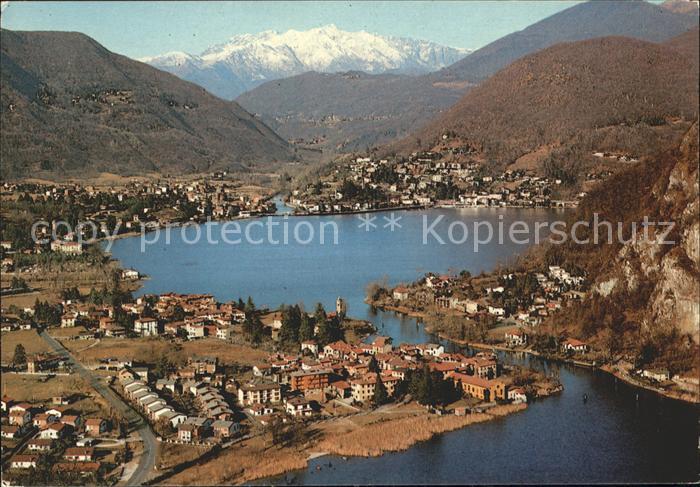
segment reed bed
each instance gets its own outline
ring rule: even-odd
[[[386,452],[406,450],[417,442],[428,440],[437,434],[455,430],[469,425],[479,423],[516,412],[526,408],[525,404],[496,406],[486,413],[479,413],[462,416],[435,416],[429,415],[385,421],[372,424],[344,433],[328,436],[321,441],[316,449],[337,455],[350,456],[379,456]]]
[[[247,447],[243,449],[235,447],[224,452],[214,459],[202,465],[190,468],[178,474],[167,480],[167,485],[205,485],[244,484],[257,479],[276,476],[289,471],[305,468],[307,464],[307,454],[291,449],[265,448],[258,439],[250,441]]]

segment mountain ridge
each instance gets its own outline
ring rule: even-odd
[[[187,79],[199,83],[213,93],[226,99],[233,99],[242,93],[265,82],[313,71],[322,72],[336,72],[359,71],[376,74],[391,73],[416,74],[430,72],[453,63],[468,53],[468,49],[447,47],[434,42],[393,36],[384,36],[363,31],[351,32],[342,30],[332,24],[300,32],[293,29],[283,32],[269,30],[254,34],[243,34],[234,36],[225,42],[211,46],[198,55],[181,52],[173,52],[143,58],[139,60]]]
[[[413,135],[385,149],[406,152],[435,145],[446,132],[479,150],[487,160],[508,165],[527,153],[552,144],[558,145],[569,140],[601,137],[601,128],[618,127],[617,131],[633,131],[637,124],[648,126],[663,125],[668,117],[696,118],[698,104],[697,81],[697,60],[692,61],[682,49],[625,37],[605,37],[569,43],[560,43],[517,60],[468,93],[450,109]],[[692,42],[692,36],[681,40]]]
[[[1,156],[5,176],[21,176],[29,174],[78,174],[104,172],[131,174],[146,171],[199,171],[217,168],[242,168],[249,164],[262,161],[288,161],[294,159],[293,149],[272,130],[235,103],[219,99],[198,86],[146,65],[109,51],[92,38],[80,33],[12,31],[1,29],[0,81],[2,86],[0,116],[3,126]]]
[[[321,147],[326,150],[345,152],[364,149],[369,145],[380,145],[413,132],[458,101],[465,92],[517,58],[560,42],[610,35],[620,35],[655,41],[670,39],[698,25],[697,16],[675,13],[661,7],[644,2],[583,2],[551,16],[523,30],[501,38],[475,51],[453,65],[431,74],[394,80],[392,86],[379,80],[371,82],[366,78],[356,82],[337,74],[327,77],[303,75],[306,84],[300,83],[300,76],[266,83],[238,97],[237,101],[248,110],[259,115],[287,139],[322,139]],[[336,86],[335,90],[319,94],[317,87],[332,79]],[[297,105],[280,107],[271,101],[282,99],[297,100]],[[330,124],[324,121],[333,116],[352,118],[347,122]],[[334,107],[336,99],[344,99],[346,107],[341,113]],[[478,70],[466,69],[472,64],[481,65]],[[329,106],[324,112],[315,107]],[[357,107],[367,107],[361,114]],[[390,106],[381,111],[375,107]],[[514,45],[519,48],[513,51],[510,46]]]

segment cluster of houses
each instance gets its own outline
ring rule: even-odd
[[[63,397],[54,397],[50,404],[36,404],[28,402],[16,401],[4,396],[1,401],[2,420],[1,431],[3,442],[10,440],[11,444],[3,445],[3,453],[8,449],[14,450],[8,462],[10,470],[20,471],[36,467],[41,455],[57,451],[59,460],[51,467],[55,473],[71,473],[81,475],[103,474],[107,465],[99,461],[100,457],[92,445],[97,438],[103,438],[109,434],[111,425],[107,419],[100,417],[85,417],[78,411]]]
[[[97,336],[124,337],[129,331],[135,335],[144,337],[157,336],[167,336],[185,339],[194,339],[212,337],[226,340],[230,337],[231,327],[245,319],[245,313],[234,303],[219,303],[209,294],[191,294],[185,295],[171,293],[155,296],[151,295],[138,298],[132,303],[121,303],[121,311],[125,312],[133,324],[131,330],[126,329],[123,324],[115,320],[116,310],[110,306],[97,306],[87,303],[67,301],[62,302],[64,312],[61,318],[61,327],[83,326],[86,330],[76,335],[76,339],[91,339]]]
[[[525,391],[519,387],[509,387],[510,377],[503,376],[495,355],[482,353],[469,357],[456,353],[447,353],[442,345],[430,344],[403,344],[394,348],[390,337],[376,336],[371,342],[354,345],[339,340],[321,347],[315,341],[306,341],[301,344],[301,355],[274,354],[264,363],[256,365],[253,369],[254,379],[238,387],[238,400],[248,414],[267,421],[281,410],[292,416],[313,416],[318,410],[319,405],[331,400],[341,401],[349,405],[368,405],[373,401],[378,382],[382,383],[389,397],[394,397],[401,382],[407,380],[410,372],[422,369],[427,366],[430,371],[438,374],[444,379],[453,381],[465,395],[480,401],[527,401]]]
[[[401,285],[392,289],[391,297],[394,302],[405,307],[434,307],[440,309],[447,309],[454,313],[461,314],[473,319],[480,316],[489,315],[498,321],[504,321],[513,325],[532,327],[539,325],[543,319],[564,306],[570,301],[583,299],[586,295],[584,290],[585,280],[582,276],[575,276],[558,266],[549,266],[547,273],[536,273],[531,276],[537,283],[537,289],[532,295],[527,297],[527,306],[523,303],[516,309],[509,309],[503,303],[508,284],[518,277],[513,274],[501,275],[502,284],[475,286],[460,276],[427,274],[423,279],[410,286]]]
[[[289,202],[298,212],[311,214],[353,212],[386,208],[443,207],[576,207],[579,200],[558,200],[551,197],[555,189],[563,181],[535,175],[523,170],[508,170],[497,176],[484,175],[481,163],[472,158],[455,157],[456,152],[462,155],[470,152],[451,148],[438,151],[416,152],[401,160],[376,159],[368,157],[358,157],[343,170],[337,170],[328,178],[321,181],[320,192],[318,183],[293,191]],[[383,199],[374,198],[370,201],[353,201],[342,194],[342,180],[352,181],[357,187],[370,189],[383,195]]]
[[[193,181],[172,179],[165,179],[144,181],[138,180],[118,186],[83,185],[78,183],[50,184],[5,182],[0,188],[3,195],[15,195],[30,196],[33,200],[59,203],[67,202],[85,214],[84,222],[83,233],[84,240],[136,230],[161,227],[174,223],[190,220],[243,218],[257,215],[274,213],[276,209],[269,197],[261,194],[249,194],[240,190],[240,183],[225,179],[226,174],[214,173],[208,178]],[[73,255],[80,255],[85,248],[76,241],[78,236],[73,233],[56,238],[67,230],[55,221],[51,226],[39,226],[36,230],[36,241],[33,248],[13,249],[11,240],[3,240],[3,265],[13,266],[12,253],[16,251],[40,253],[50,251]]]
[[[217,371],[218,361],[214,358],[194,358],[190,357],[186,365],[167,378],[152,380],[148,368],[125,365],[117,374],[123,396],[153,424],[163,423],[169,425],[171,430],[176,433],[177,441],[188,443],[200,443],[206,441],[222,441],[232,437],[240,431],[240,423],[234,420],[235,416],[234,410],[222,392],[222,387],[225,377]],[[178,411],[173,398],[188,395],[193,398],[191,411]]]

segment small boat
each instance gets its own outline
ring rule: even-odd
[[[588,399],[588,397],[587,393],[584,393],[583,396],[583,402],[584,404],[587,403]]]

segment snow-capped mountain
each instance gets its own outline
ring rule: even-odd
[[[219,96],[230,99],[267,81],[288,77],[309,71],[328,72],[362,71],[374,74],[390,72],[406,74],[418,74],[437,70],[458,61],[469,53],[468,49],[447,47],[428,41],[377,35],[363,31],[351,32],[340,30],[334,24],[305,31],[290,30],[286,32],[267,31],[256,34],[246,34],[235,36],[223,44],[212,46],[199,55],[193,55],[182,52],[172,52],[139,60],[198,84]]]

